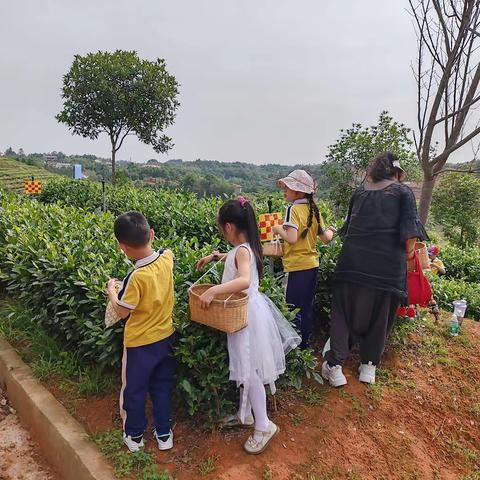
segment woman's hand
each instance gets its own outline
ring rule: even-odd
[[[211,303],[214,299],[216,294],[215,287],[211,287],[202,294],[199,299],[201,308],[204,309],[208,309]]]
[[[416,266],[415,256],[413,252],[411,255],[413,255],[409,259],[407,255],[407,268],[409,272],[411,272],[415,271],[416,267]]]

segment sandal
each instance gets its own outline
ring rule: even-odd
[[[255,440],[253,435],[250,436],[244,445],[244,448],[247,453],[255,455],[262,453],[267,447],[270,441],[277,435],[280,430],[278,426],[271,421],[270,422],[267,431],[261,431],[255,430],[256,433],[261,433],[263,438],[259,441]]]
[[[252,415],[245,416],[245,421],[246,422],[242,423],[238,414],[232,414],[234,415],[229,415],[223,418],[220,422],[220,427],[225,428],[250,427],[254,425],[254,419]]]

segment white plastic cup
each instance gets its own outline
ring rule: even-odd
[[[467,308],[467,304],[466,300],[462,299],[463,300],[459,300],[452,302],[454,307],[454,314],[459,318],[463,318],[465,314],[465,312]]]

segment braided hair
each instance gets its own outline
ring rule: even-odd
[[[318,224],[318,234],[322,234],[323,230],[320,225],[320,214],[317,206],[313,198],[313,193],[304,195],[306,199],[307,197],[309,204],[309,214],[307,222],[307,226],[300,235],[303,240],[307,235],[308,231],[312,225],[314,214]]]

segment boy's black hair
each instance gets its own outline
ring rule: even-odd
[[[146,218],[142,213],[135,211],[129,211],[116,218],[114,225],[114,233],[119,243],[122,243],[131,247],[142,247],[148,244],[150,237],[150,227]]]
[[[256,216],[253,208],[248,201],[241,202],[238,200],[229,200],[220,208],[218,216],[218,225],[223,228],[226,223],[232,223],[240,231],[246,234],[248,242],[255,257],[259,278],[263,276],[263,253]]]

